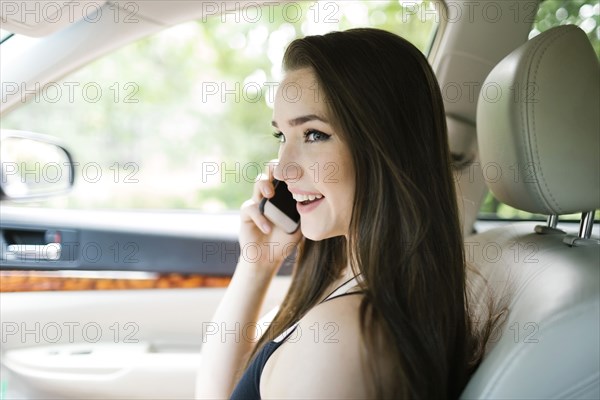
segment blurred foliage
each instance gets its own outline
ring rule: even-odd
[[[435,2],[423,1],[415,13],[415,1],[353,1],[294,2],[296,8],[284,10],[283,2],[270,10],[262,9],[260,18],[255,19],[256,11],[184,23],[133,43],[88,65],[58,83],[63,92],[59,101],[50,101],[41,95],[3,119],[2,127],[41,132],[59,137],[68,145],[78,163],[75,190],[69,195],[26,205],[70,208],[163,209],[196,209],[207,212],[238,209],[241,203],[250,196],[252,184],[260,166],[277,155],[277,142],[271,135],[271,98],[274,83],[281,79],[280,63],[286,45],[296,37],[370,25],[405,36],[426,54],[436,31]],[[531,36],[560,24],[578,24],[587,34],[599,55],[598,0],[545,0],[540,6]],[[509,218],[531,218],[530,214],[515,210],[498,202],[489,194],[482,208],[483,214]],[[94,96],[94,90],[84,91],[86,83],[101,87],[101,96]],[[75,87],[71,98],[68,85]]]
[[[425,1],[418,7],[430,9],[427,17],[415,12],[415,2],[409,2],[407,10],[399,1],[364,1],[324,2],[302,1],[287,7],[282,3],[270,9],[263,8],[258,19],[256,9],[185,23],[140,40],[98,60],[69,76],[59,85],[65,91],[58,102],[47,101],[43,94],[26,106],[12,113],[3,122],[3,126],[52,134],[65,141],[79,163],[74,191],[67,196],[47,200],[32,206],[79,208],[116,208],[197,209],[208,212],[237,209],[251,194],[253,181],[266,162],[277,157],[278,142],[272,137],[270,97],[274,95],[274,84],[281,79],[281,61],[286,45],[296,37],[361,26],[371,26],[392,31],[406,37],[426,53],[435,32],[433,3]],[[99,85],[103,93],[98,101],[86,101],[83,89],[88,82]],[[75,85],[74,100],[66,96],[68,87]],[[93,87],[87,95],[95,100]]]
[[[537,13],[533,29],[530,34],[530,38],[555,26],[571,24],[579,26],[588,36],[597,55],[600,59],[600,4],[599,0],[543,0],[540,5]]]

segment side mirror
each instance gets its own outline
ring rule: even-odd
[[[0,134],[0,200],[22,200],[39,198],[66,193],[72,188],[75,174],[73,160],[67,149],[61,145],[57,140],[50,136],[30,132],[1,129]]]

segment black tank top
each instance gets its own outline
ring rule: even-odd
[[[271,355],[293,334],[298,324],[298,322],[285,331],[277,338],[270,342],[266,343],[263,347],[257,354],[244,373],[234,389],[230,399],[233,400],[258,400],[261,398],[260,393],[260,381],[261,375],[266,363]],[[319,304],[335,298],[353,294],[357,294],[361,292],[346,292],[356,285],[356,277],[354,277],[340,286],[331,293],[322,301]]]

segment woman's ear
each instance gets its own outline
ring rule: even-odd
[[[462,228],[463,236],[466,237],[474,233],[474,226],[479,210],[487,192],[487,188],[478,158],[477,149],[476,129],[474,124],[467,122],[457,120],[451,117],[446,117],[448,132],[448,139],[449,147],[452,159],[452,172],[454,179],[455,190],[457,195],[457,203],[459,211]]]

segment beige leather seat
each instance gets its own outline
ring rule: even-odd
[[[466,238],[467,260],[477,266],[497,296],[503,294],[508,298],[508,312],[504,325],[494,334],[483,362],[461,396],[465,399],[495,398],[500,399],[600,398],[600,246],[592,234],[593,210],[600,208],[600,69],[596,55],[584,32],[573,26],[560,26],[539,35],[512,52],[493,69],[485,82],[501,90],[501,96],[479,98],[477,114],[478,143],[482,165],[500,172],[486,178],[489,188],[499,200],[518,209],[551,216],[548,226],[537,226],[532,222],[515,223]],[[579,232],[566,224],[555,225],[557,215],[583,212]],[[484,298],[484,285],[474,287],[480,299]],[[558,228],[574,231],[565,233]]]

